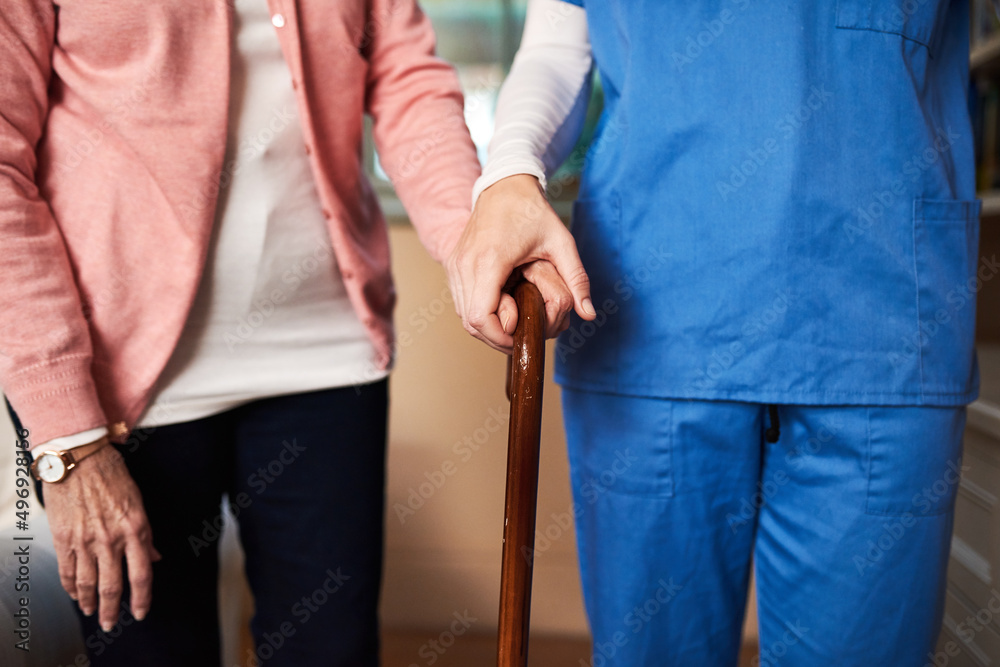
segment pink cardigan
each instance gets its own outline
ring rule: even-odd
[[[0,20],[0,383],[36,443],[109,423],[116,440],[123,443],[148,401],[155,382],[176,345],[196,291],[208,245],[219,183],[224,180],[232,9],[226,0],[62,0],[56,12],[50,0],[4,0]],[[386,227],[375,195],[361,168],[363,113],[371,113],[379,155],[425,246],[438,261],[448,255],[469,216],[470,192],[480,169],[463,117],[463,101],[453,69],[435,56],[432,27],[413,0],[268,0],[282,49],[291,69],[306,141],[336,256],[352,303],[387,367],[392,355],[392,311],[395,299]]]

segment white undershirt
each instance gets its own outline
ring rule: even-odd
[[[498,98],[494,135],[490,143],[487,163],[473,191],[473,207],[481,192],[501,179],[518,174],[535,175],[545,187],[546,180],[567,158],[582,131],[590,95],[592,57],[586,15],[582,8],[560,0],[529,0],[521,44]]]
[[[207,262],[195,301],[177,347],[158,382],[153,399],[137,425],[143,427],[182,422],[209,416],[257,398],[371,382],[386,377],[387,371],[376,371],[376,352],[349,301],[332,250],[305,145],[291,79],[265,0],[235,0],[228,141],[224,176]]]

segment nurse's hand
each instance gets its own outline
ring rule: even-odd
[[[490,346],[510,354],[513,344],[512,333],[516,327],[518,314],[513,297],[500,291],[516,269],[537,286],[546,303],[546,333],[551,338],[567,327],[569,311],[575,310],[580,317],[591,321],[596,315],[590,296],[589,279],[580,259],[572,236],[548,203],[538,180],[533,176],[521,174],[503,179],[483,191],[460,240],[445,264],[457,311],[467,331]]]
[[[80,462],[61,483],[44,483],[44,500],[57,557],[59,574],[63,587],[78,604],[86,616],[98,611],[99,624],[107,633],[119,620],[121,599],[123,592],[123,558],[127,563],[127,574],[130,586],[130,604],[132,615],[138,620],[145,618],[151,604],[152,562],[159,560],[160,555],[153,546],[151,532],[139,490],[128,471],[121,455],[113,446],[105,446]]]

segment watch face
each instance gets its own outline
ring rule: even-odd
[[[57,455],[49,453],[44,453],[38,459],[36,465],[37,476],[43,481],[48,482],[58,482],[63,478],[66,472],[66,465],[63,459]]]

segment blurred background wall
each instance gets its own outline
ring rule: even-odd
[[[456,317],[443,269],[427,257],[410,227],[392,228],[394,267],[400,298],[396,321],[401,342],[397,369],[392,377],[388,511],[386,521],[388,552],[383,615],[388,625],[445,627],[453,612],[468,609],[487,629],[495,622],[497,613],[506,459],[508,405],[504,392],[506,357],[469,337]],[[535,559],[535,591],[532,621],[537,632],[580,634],[586,633],[571,523],[572,509],[558,389],[550,384],[544,393],[543,437],[540,472],[538,526],[543,536]]]

